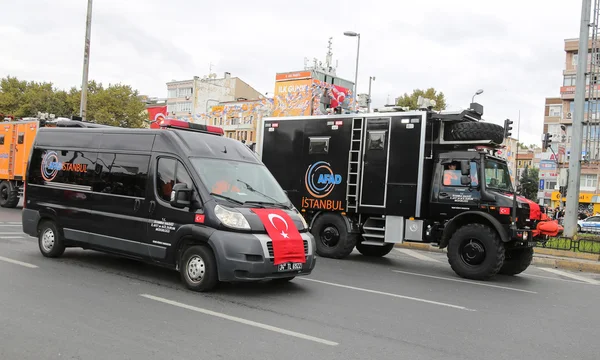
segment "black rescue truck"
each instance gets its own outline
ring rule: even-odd
[[[446,249],[451,268],[460,276],[473,279],[488,279],[498,273],[514,275],[524,271],[532,261],[535,231],[540,215],[536,204],[515,195],[506,160],[498,155],[511,121],[505,122],[505,127],[482,121],[483,107],[479,104],[471,104],[471,109],[458,112],[436,112],[428,108],[417,111],[404,111],[400,108],[385,108],[373,113],[300,117],[265,118],[260,130],[257,152],[297,208],[301,210],[316,240],[318,254],[323,257],[344,258],[355,248],[365,256],[386,256],[397,243],[407,242],[431,243]]]
[[[191,290],[202,291],[210,290],[220,281],[251,281],[265,279],[288,281],[297,276],[310,274],[315,265],[314,240],[304,219],[294,207],[274,178],[251,150],[238,141],[224,137],[222,129],[169,120],[162,123],[162,129],[127,129],[68,121],[55,127],[44,127],[38,130],[30,157],[25,187],[22,220],[23,232],[38,238],[40,252],[47,257],[60,257],[67,247],[78,247],[111,253],[179,270],[183,281]],[[272,225],[287,236],[293,228],[297,229],[294,262],[284,262],[284,256],[277,260],[278,249],[259,214],[266,213]]]

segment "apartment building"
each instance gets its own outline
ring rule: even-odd
[[[561,197],[557,187],[566,184],[568,163],[572,157],[571,151],[572,137],[572,124],[575,112],[574,106],[579,39],[566,39],[564,42],[565,62],[562,85],[559,90],[560,97],[549,97],[545,99],[544,120],[544,132],[552,135],[551,147],[544,156],[543,175],[541,170],[540,179],[546,179],[544,190],[552,190],[552,206],[556,206]],[[599,127],[595,124],[589,128],[584,123],[584,129],[583,152],[577,156],[580,160],[591,159],[592,161],[582,163],[580,182],[580,208],[592,207],[598,193],[598,177],[600,173],[600,152],[598,148],[600,137]],[[591,52],[592,44],[590,39],[588,46],[588,74],[594,70],[593,74],[586,76],[586,98],[584,110],[584,122],[592,122],[597,123],[600,119],[600,109],[597,105],[597,101],[589,101],[590,91],[595,99],[600,92],[600,78],[597,74],[600,63],[600,56],[595,55],[593,60]],[[549,184],[556,184],[555,189],[548,189]],[[549,162],[554,162],[554,169]]]
[[[259,100],[265,98],[262,94],[247,83],[237,77],[232,77],[229,72],[225,72],[223,78],[217,78],[217,75],[213,73],[201,78],[195,75],[194,79],[178,81],[174,80],[167,83],[167,110],[169,116],[188,121],[203,123],[208,118],[204,115],[210,112],[212,106],[225,102],[249,100]]]

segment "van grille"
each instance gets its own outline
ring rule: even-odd
[[[267,246],[269,254],[269,257],[272,258],[274,257],[274,254],[272,241],[268,241],[270,242],[267,242]],[[307,256],[308,254],[308,242],[307,240],[303,240],[304,247],[304,251]]]

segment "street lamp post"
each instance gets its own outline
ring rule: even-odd
[[[474,94],[472,98],[472,102],[470,103],[474,103],[474,97],[483,93],[485,91],[482,89],[478,89],[480,90],[477,90],[475,94]]]
[[[368,110],[366,111],[370,112],[371,108],[371,83],[373,80],[374,82],[376,78],[374,76],[370,76],[369,78],[369,82],[368,99]]]
[[[360,34],[352,31],[348,31],[344,32],[345,37],[346,36],[353,37],[357,37],[358,40],[357,47],[356,67],[355,72],[355,81],[354,86],[355,84],[354,93],[354,99],[355,111],[358,112],[357,99],[357,88],[358,68],[359,64],[360,42]]]
[[[93,0],[88,0],[86,27],[84,54],[83,74],[82,79],[81,101],[80,104],[80,117],[82,118],[82,122],[86,120],[87,102],[88,78],[89,64],[90,44],[91,32],[92,10],[92,4]]]

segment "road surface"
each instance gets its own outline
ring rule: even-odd
[[[487,283],[462,280],[451,271],[444,254],[396,249],[384,259],[369,260],[355,253],[346,260],[319,259],[314,273],[308,278],[298,278],[288,284],[224,284],[213,294],[199,294],[185,290],[175,272],[96,252],[69,248],[61,259],[45,259],[39,252],[36,241],[21,232],[19,209],[0,209],[0,360],[49,359],[327,359],[475,359],[597,359],[600,348],[598,340],[600,279],[597,275],[559,271],[532,267],[518,277],[499,277]]]

